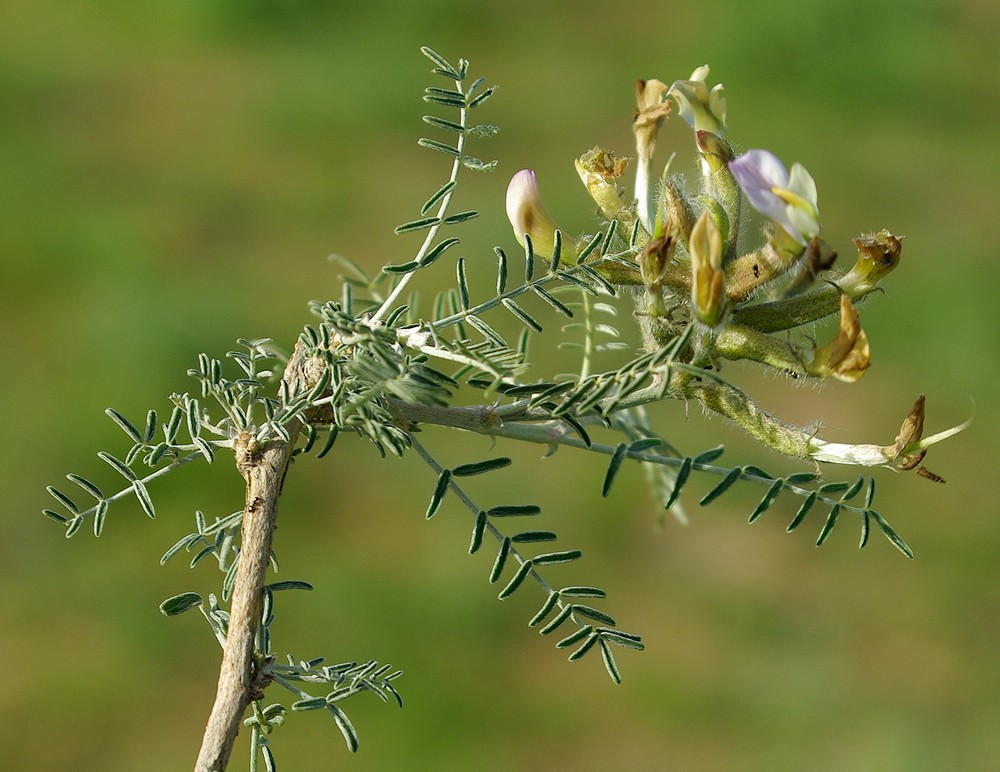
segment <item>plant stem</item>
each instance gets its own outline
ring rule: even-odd
[[[254,644],[259,624],[263,589],[277,514],[281,486],[293,445],[279,440],[268,443],[261,451],[249,441],[238,442],[236,449],[237,467],[246,480],[246,507],[243,520],[239,561],[232,598],[229,623],[220,672],[216,698],[206,728],[201,749],[195,769],[199,772],[225,769],[245,711],[251,699],[254,682]]]
[[[429,229],[424,241],[414,259],[419,262],[428,252],[442,224],[447,210],[450,204],[455,188],[453,187],[441,200],[436,216],[439,222]],[[467,133],[469,108],[463,106],[460,110],[460,124],[464,130],[459,135],[456,147],[456,154],[448,183],[456,183],[463,164],[464,149],[467,141]],[[403,276],[373,316],[372,321],[377,322],[384,317],[415,275],[416,270]],[[463,87],[461,81],[455,81],[456,90],[462,91]]]
[[[257,672],[254,660],[256,635],[261,622],[261,610],[266,571],[270,560],[272,539],[278,513],[278,505],[284,479],[295,443],[303,424],[298,418],[285,425],[291,441],[274,439],[262,444],[254,442],[252,433],[243,434],[234,444],[237,468],[246,481],[246,502],[242,525],[239,561],[234,584],[227,635],[224,647],[215,702],[207,723],[200,752],[195,767],[196,772],[221,772],[227,765],[243,716],[250,701],[257,698],[268,680]],[[298,346],[283,375],[293,399],[317,382],[320,363],[304,357]]]

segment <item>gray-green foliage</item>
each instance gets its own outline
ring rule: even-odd
[[[501,454],[445,467],[414,435],[421,423],[435,423],[502,438],[607,455],[609,464],[594,488],[608,496],[624,464],[640,463],[663,507],[682,519],[681,494],[696,472],[716,481],[698,503],[708,506],[739,482],[762,493],[748,514],[750,523],[783,504],[793,531],[812,513],[819,524],[816,545],[824,543],[835,525],[851,516],[860,526],[860,546],[866,545],[872,524],[909,558],[913,552],[873,506],[875,479],[858,476],[853,482],[823,482],[815,470],[776,477],[754,465],[720,466],[721,447],[694,454],[682,452],[653,428],[648,405],[677,395],[670,387],[677,380],[724,384],[712,358],[691,355],[702,330],[695,324],[665,323],[636,354],[618,328],[628,324],[626,305],[642,273],[639,259],[650,238],[635,215],[610,217],[602,228],[569,248],[556,230],[551,255],[537,256],[529,233],[517,259],[496,247],[495,294],[475,299],[465,258],[455,258],[455,284],[422,309],[409,286],[425,267],[453,257],[453,228],[478,215],[474,210],[450,212],[461,170],[488,171],[496,165],[468,154],[467,143],[495,134],[496,127],[471,120],[493,93],[481,78],[467,85],[468,62],[453,65],[435,52],[423,49],[448,86],[427,88],[424,99],[448,113],[423,119],[445,139],[419,139],[419,144],[451,159],[450,177],[425,200],[418,217],[396,228],[397,233],[425,231],[425,241],[411,260],[383,266],[372,274],[351,263],[339,298],[312,304],[313,322],[298,336],[295,355],[312,363],[317,376],[307,385],[281,376],[287,361],[265,340],[239,340],[240,349],[227,353],[228,364],[203,354],[190,374],[200,384],[196,394],[172,395],[173,409],[164,421],[151,409],[139,425],[114,410],[106,411],[130,441],[124,455],[98,454],[123,481],[110,496],[79,474],[67,477],[89,500],[83,507],[61,489],[48,489],[63,511],[43,510],[72,536],[90,520],[95,536],[102,534],[111,503],[133,495],[147,516],[155,517],[152,482],[194,460],[211,463],[243,441],[262,447],[277,440],[295,443],[294,454],[328,455],[336,442],[367,440],[383,455],[416,454],[429,468],[425,517],[467,511],[470,553],[494,553],[487,578],[502,599],[518,591],[541,590],[538,610],[527,624],[569,651],[573,662],[596,650],[612,680],[621,681],[616,651],[644,648],[641,636],[621,629],[603,605],[605,589],[566,581],[587,574],[580,548],[564,545],[546,525],[542,506],[517,500],[479,501],[467,490],[466,477],[504,474],[511,461]],[[291,711],[326,710],[354,751],[358,737],[340,703],[363,690],[403,706],[394,684],[401,672],[373,661],[324,666],[322,658],[279,662],[269,634],[277,591],[312,588],[306,581],[282,581],[265,586],[254,661],[262,684],[277,683],[293,695]],[[193,568],[210,556],[222,576],[218,595],[185,591],[163,602],[160,610],[171,616],[198,607],[221,645],[225,643],[230,618],[227,608],[240,558],[240,529],[253,501],[246,508],[210,522],[198,511],[193,529],[165,551],[161,563],[185,552]],[[289,714],[281,703],[264,704],[263,688],[252,699],[251,758],[275,768],[269,735]],[[564,345],[576,354],[579,368],[573,375],[549,373],[541,363],[545,343]],[[510,342],[499,330],[503,316],[517,321],[521,332]],[[455,397],[481,392],[481,406],[457,407]],[[540,298],[545,313],[528,311],[523,298]],[[597,370],[611,355],[619,359],[613,369]]]

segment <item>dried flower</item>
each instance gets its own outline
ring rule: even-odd
[[[635,186],[635,196],[637,203],[637,214],[646,232],[652,235],[654,226],[653,219],[654,205],[652,167],[652,158],[659,128],[669,114],[670,104],[665,98],[667,86],[659,80],[637,80],[636,88],[637,109],[633,118],[633,127],[636,138],[636,146],[638,158]]]
[[[617,218],[625,205],[618,191],[616,181],[624,175],[629,158],[615,156],[612,152],[596,147],[574,160],[575,167],[590,196],[608,219]]]
[[[655,79],[650,80],[637,80],[636,88],[637,109],[633,118],[633,128],[636,135],[637,145],[637,150],[641,158],[648,158],[652,156],[655,147],[658,131],[664,120],[668,117],[670,109],[670,103],[664,99],[668,87],[662,82]]]
[[[893,270],[899,262],[902,244],[900,239],[884,229],[876,234],[865,234],[853,240],[858,249],[858,257],[856,265],[836,283],[845,291],[855,297],[862,295],[876,288],[880,280]]]
[[[810,441],[809,456],[817,461],[856,464],[867,466],[886,465],[895,465],[902,470],[917,468],[917,474],[937,482],[943,482],[942,478],[919,465],[928,448],[963,431],[971,425],[973,418],[926,438],[922,437],[924,422],[924,395],[920,395],[904,420],[893,445],[853,444],[827,442],[814,437]]]
[[[870,349],[866,335],[861,327],[858,315],[849,296],[843,293],[840,297],[840,327],[834,340],[813,352],[810,360],[804,363],[807,372],[818,377],[831,376],[845,382],[853,382],[858,380],[870,366]]]

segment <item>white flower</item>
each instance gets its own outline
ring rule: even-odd
[[[706,82],[709,71],[708,65],[697,67],[688,80],[679,80],[674,82],[669,91],[669,95],[674,98],[682,118],[696,131],[707,131],[720,137],[724,136],[727,103],[722,93],[724,87],[719,83],[709,91]]]

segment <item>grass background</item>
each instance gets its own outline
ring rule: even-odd
[[[639,769],[983,769],[1000,767],[998,485],[988,441],[997,428],[996,212],[1000,206],[999,6],[987,0],[662,3],[384,2],[375,10],[307,0],[246,0],[65,3],[7,0],[0,9],[0,319],[7,364],[1,382],[0,488],[6,499],[0,526],[0,654],[7,663],[0,720],[8,769],[177,769],[191,766],[213,695],[218,649],[197,615],[168,620],[156,611],[160,599],[185,589],[211,590],[215,575],[155,561],[193,522],[193,509],[224,515],[242,503],[240,480],[227,465],[185,470],[154,489],[160,515],[150,522],[132,504],[114,508],[101,541],[84,532],[69,543],[38,511],[51,504],[43,488],[73,470],[111,486],[93,452],[120,449],[121,436],[101,412],[110,405],[133,417],[194,385],[184,374],[200,350],[219,356],[240,336],[291,342],[307,318],[306,302],[339,294],[333,251],[370,266],[407,259],[417,242],[391,234],[444,178],[447,161],[416,146],[429,67],[417,49],[426,43],[502,86],[481,115],[503,131],[472,151],[502,164],[494,175],[464,177],[457,207],[478,207],[485,216],[463,227],[463,255],[491,263],[491,245],[514,246],[500,204],[509,174],[528,165],[538,171],[550,211],[572,232],[593,225],[571,159],[596,144],[629,153],[635,78],[679,79],[706,61],[728,90],[731,137],[743,147],[765,147],[807,166],[819,183],[825,236],[846,256],[854,234],[883,227],[906,236],[903,263],[862,315],[873,346],[873,369],[857,385],[799,389],[733,366],[729,375],[790,421],[821,421],[833,439],[889,442],[917,393],[927,393],[929,432],[964,420],[976,398],[976,424],[927,458],[948,485],[877,471],[881,508],[918,554],[908,562],[879,537],[862,553],[847,521],[818,552],[808,530],[784,533],[796,503],[779,501],[753,529],[744,524],[755,491],[733,492],[703,513],[689,493],[692,524],[656,530],[656,510],[636,469],[625,470],[609,500],[598,498],[605,461],[503,446],[518,461],[511,475],[483,482],[483,498],[510,494],[543,504],[545,523],[586,557],[564,573],[609,590],[608,608],[625,629],[643,633],[647,652],[620,656],[626,683],[611,686],[597,660],[573,664],[524,625],[539,601],[530,589],[500,605],[486,581],[490,557],[465,555],[470,523],[455,506],[427,524],[421,514],[434,480],[414,457],[377,464],[374,450],[346,437],[331,458],[301,461],[285,497],[277,543],[283,578],[307,578],[318,589],[282,599],[274,640],[299,656],[389,661],[405,670],[403,712],[361,696],[347,706],[361,734],[362,751],[349,758],[332,723],[317,715],[296,716],[274,739],[285,770],[490,770],[628,767]],[[654,411],[657,425],[688,453],[725,442],[730,462],[791,469],[719,420],[665,404]],[[429,429],[424,440],[447,464],[490,454],[488,441]],[[659,157],[690,142],[677,121],[661,137]]]

